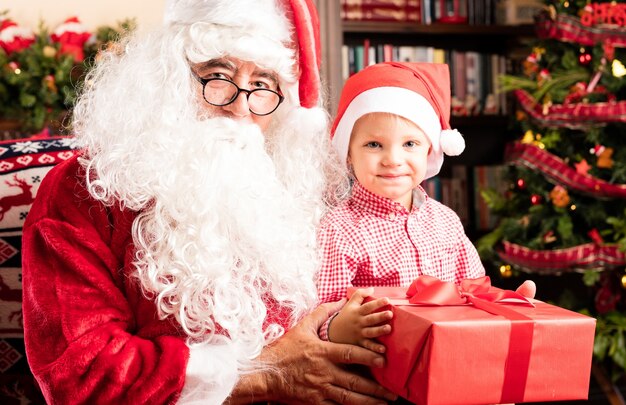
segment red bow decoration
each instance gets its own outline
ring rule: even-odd
[[[458,286],[450,282],[445,282],[431,276],[423,275],[414,280],[407,290],[406,294],[411,304],[428,305],[462,305],[471,303],[476,305],[476,298],[491,303],[515,303],[534,307],[534,304],[525,297],[518,293],[510,290],[502,290],[491,286],[490,277],[487,276],[475,279],[468,279],[462,280],[461,285]]]

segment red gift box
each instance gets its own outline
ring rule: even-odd
[[[536,300],[524,305],[513,303],[516,293],[490,287],[488,276],[480,280],[483,290],[478,292],[473,285],[466,289],[425,276],[419,277],[430,284],[433,279],[446,290],[454,289],[456,296],[451,304],[440,301],[441,291],[436,291],[431,297],[415,296],[410,299],[420,305],[411,304],[404,287],[375,287],[372,298],[390,297],[394,316],[391,322],[392,332],[378,339],[387,347],[385,368],[372,369],[373,376],[384,387],[417,404],[484,404],[587,399],[595,329],[595,319]],[[474,305],[462,304],[470,300]]]

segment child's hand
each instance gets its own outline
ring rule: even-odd
[[[385,353],[385,346],[377,342],[373,339],[391,332],[391,327],[387,322],[394,316],[391,310],[375,312],[390,303],[388,298],[380,298],[363,304],[364,299],[374,293],[372,288],[356,290],[352,296],[339,313],[331,322],[328,329],[328,337],[330,341],[340,343],[345,343],[358,345],[377,353]]]

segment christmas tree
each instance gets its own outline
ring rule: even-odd
[[[494,263],[493,269],[513,285],[526,278],[534,279],[538,285],[538,297],[577,311],[585,312],[597,318],[594,358],[607,367],[615,380],[626,371],[626,157],[626,27],[626,3],[553,0],[536,19],[537,39],[517,76],[502,77],[503,90],[512,92],[518,108],[514,127],[519,139],[506,146],[505,160],[508,165],[508,191],[503,195],[491,190],[482,191],[483,199],[501,219],[498,227],[477,242],[483,260]]]
[[[114,45],[119,38],[135,28],[135,21],[130,19],[120,22],[117,27],[101,26],[93,33],[87,30],[77,17],[71,17],[50,32],[42,21],[37,34],[28,28],[19,25],[8,17],[8,11],[2,11],[0,15],[0,119],[18,121],[20,128],[20,133],[29,134],[41,131],[47,124],[59,127],[70,125],[69,120],[64,118],[75,102],[77,90],[82,86],[86,74],[94,64],[94,60],[100,50]]]

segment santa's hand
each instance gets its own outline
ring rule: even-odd
[[[387,400],[393,401],[398,397],[370,379],[349,370],[343,365],[357,364],[373,367],[382,367],[385,359],[380,355],[361,347],[345,344],[339,344],[320,340],[317,333],[320,326],[344,305],[345,300],[334,303],[323,304],[302,320],[282,337],[264,351],[261,357],[280,371],[269,378],[270,390],[283,403],[333,403],[358,405],[363,404],[380,404]]]
[[[527,298],[534,298],[536,293],[536,284],[531,280],[525,280],[516,290],[516,292],[523,296]]]

